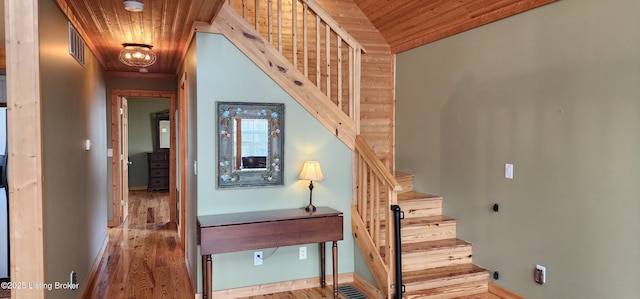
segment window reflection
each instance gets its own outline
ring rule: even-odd
[[[266,169],[266,161],[268,154],[268,119],[258,119],[236,118],[234,124],[234,132],[237,132],[234,136],[234,147],[236,150],[234,157],[236,169]]]

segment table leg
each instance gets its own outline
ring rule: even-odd
[[[323,289],[326,285],[326,275],[325,270],[326,268],[325,263],[326,265],[325,242],[320,242],[319,245],[320,256],[321,266],[320,265],[321,271],[321,275],[320,280],[321,286]]]
[[[212,260],[211,255],[207,255],[202,257],[203,277],[203,298],[206,299],[211,299],[212,283]]]
[[[207,277],[206,276],[206,256],[202,255],[204,256],[201,256],[202,282],[202,291],[203,299],[207,299],[206,286]]]
[[[333,277],[333,289],[334,299],[338,299],[338,283],[337,285],[338,277],[338,256],[337,245],[337,241],[333,241],[332,248],[332,257],[333,267],[332,271]]]

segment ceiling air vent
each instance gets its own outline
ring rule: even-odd
[[[69,35],[68,44],[69,54],[81,65],[84,67],[85,63],[85,45],[84,41],[77,31],[69,21],[68,23],[68,37]]]

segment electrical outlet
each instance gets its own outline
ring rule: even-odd
[[[307,259],[307,247],[305,246],[301,246],[303,247],[299,247],[299,259],[302,260]]]
[[[263,264],[263,257],[264,259],[263,252],[261,251],[257,251],[259,252],[254,252],[254,266],[258,266]]]
[[[536,265],[534,279],[537,283],[542,284],[546,283],[546,267],[540,265]]]
[[[71,271],[70,276],[70,281],[69,279],[70,284],[77,284],[77,273],[75,271]]]

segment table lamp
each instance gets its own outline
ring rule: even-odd
[[[310,184],[309,186],[310,194],[309,205],[304,209],[308,212],[316,212],[316,207],[312,203],[312,199],[313,181],[322,181],[324,178],[320,167],[320,163],[317,161],[306,161],[303,166],[302,170],[299,176],[299,180],[310,180]]]

